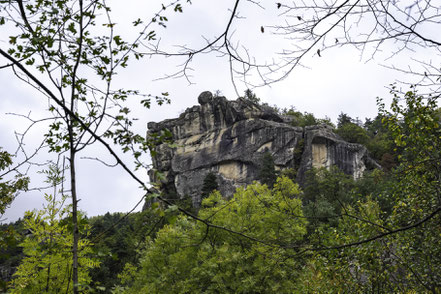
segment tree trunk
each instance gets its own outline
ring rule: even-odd
[[[69,135],[70,145],[70,156],[69,160],[70,168],[71,192],[72,200],[72,213],[73,235],[73,244],[72,248],[73,258],[73,270],[72,275],[73,289],[73,293],[76,294],[78,293],[78,242],[79,238],[78,221],[77,207],[78,199],[77,201],[76,183],[76,179],[75,160],[76,150],[74,140],[72,125],[72,120],[70,120],[68,124]]]

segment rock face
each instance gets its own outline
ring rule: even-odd
[[[148,124],[148,137],[167,128],[172,134],[175,148],[165,143],[157,145],[155,149],[157,155],[153,159],[153,169],[163,174],[161,190],[169,196],[178,198],[191,197],[194,206],[199,206],[201,199],[201,190],[205,176],[212,171],[216,174],[221,193],[230,196],[238,186],[249,184],[258,178],[261,159],[265,152],[271,152],[277,169],[298,168],[298,181],[302,182],[306,171],[312,167],[329,167],[335,164],[346,173],[352,175],[356,178],[361,176],[365,169],[377,164],[368,157],[366,148],[362,145],[347,143],[333,133],[332,128],[325,125],[302,128],[292,126],[288,117],[279,116],[272,108],[258,105],[241,98],[230,102],[224,97],[215,97],[209,92],[203,92],[198,99],[200,105],[189,108],[177,118]],[[152,170],[149,175],[152,182],[157,180],[155,174]]]
[[[334,165],[347,174],[352,175],[355,179],[361,177],[366,169],[381,168],[373,159],[369,157],[367,149],[362,144],[349,143],[341,139],[338,135],[334,133],[332,127],[325,125],[309,126],[305,127],[304,135],[305,141],[305,146],[301,162],[298,173],[298,182],[302,183],[305,179],[305,172],[312,167],[317,168],[325,167],[329,168]]]

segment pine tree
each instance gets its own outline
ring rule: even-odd
[[[218,185],[216,176],[213,172],[209,172],[204,179],[202,189],[202,198],[207,197],[211,194],[211,192],[218,189]]]
[[[244,98],[247,100],[248,100],[256,104],[259,104],[260,102],[260,98],[257,97],[255,93],[252,92],[252,90],[248,89],[246,90],[245,90],[244,94],[245,94]]]
[[[274,159],[273,158],[270,152],[266,152],[263,156],[259,173],[259,179],[262,184],[266,184],[269,188],[272,188],[277,178],[277,173],[275,169]]]
[[[354,120],[348,115],[345,113],[341,112],[337,119],[337,127],[340,128],[346,124],[351,123],[353,123]]]

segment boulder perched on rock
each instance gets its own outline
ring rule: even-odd
[[[215,97],[209,92],[202,92],[198,99],[200,105],[189,108],[177,118],[148,124],[148,137],[167,129],[172,133],[173,147],[166,143],[157,144],[154,151],[153,170],[149,173],[151,181],[158,181],[154,171],[161,173],[161,190],[169,196],[178,199],[190,196],[194,205],[199,206],[201,199],[201,191],[204,179],[210,172],[216,174],[220,192],[226,196],[232,195],[238,186],[249,184],[258,178],[261,159],[266,152],[271,152],[276,169],[295,168],[298,172],[298,181],[303,182],[305,171],[313,167],[328,167],[335,165],[356,178],[361,176],[365,169],[376,164],[368,155],[366,148],[362,145],[347,143],[334,133],[331,127],[324,125],[303,128],[292,126],[289,118],[280,115],[270,107],[259,105],[242,98],[230,102],[224,97]]]

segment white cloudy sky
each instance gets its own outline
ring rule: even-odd
[[[324,51],[321,58],[313,51],[302,61],[305,66],[295,69],[289,77],[271,86],[253,89],[263,102],[282,107],[294,106],[297,110],[311,112],[320,117],[328,116],[335,121],[340,111],[361,119],[375,116],[377,112],[376,97],[389,98],[387,86],[398,79],[412,81],[407,77],[382,65],[408,65],[410,57],[427,54],[427,52],[405,52],[398,57],[385,60],[394,49],[394,44],[389,42],[373,60],[368,60],[370,56],[361,56],[359,51],[352,47],[336,48]],[[137,88],[145,92],[156,93],[168,91],[172,101],[170,105],[154,106],[149,110],[138,108],[133,111],[139,116],[138,127],[141,132],[146,132],[146,123],[175,117],[185,109],[196,104],[198,95],[205,90],[220,90],[229,100],[237,98],[230,76],[227,59],[214,53],[195,56],[192,68],[191,84],[185,79],[154,80],[176,71],[183,59],[158,57],[145,59],[121,72],[119,83],[127,88]],[[95,161],[80,159],[78,165],[78,180],[81,210],[86,211],[89,216],[115,211],[128,211],[138,202],[143,193],[135,182],[119,168],[108,168]],[[170,13],[168,28],[157,30],[162,44],[173,50],[173,45],[185,45],[196,48],[204,44],[204,38],[212,39],[224,31],[235,0],[212,1],[194,0],[192,5],[184,5],[184,14]],[[43,110],[47,107],[47,100],[21,81],[17,80],[9,70],[2,69],[0,73],[0,146],[12,153],[17,146],[13,131],[24,132],[27,120],[7,113],[31,114],[34,119],[46,116]],[[273,3],[262,9],[247,1],[242,1],[239,7],[240,19],[234,20],[232,28],[233,40],[249,49],[250,55],[255,56],[262,62],[271,61],[284,46],[293,46],[291,42],[272,35],[269,27],[281,21],[280,12]],[[114,0],[109,3],[113,8],[119,34],[129,36],[134,33],[125,24],[138,17],[149,19],[160,6],[161,1],[144,1],[138,0],[120,1]],[[41,207],[43,191],[21,193],[3,217],[10,221],[22,216],[24,211]],[[44,132],[44,124],[30,131],[25,145],[30,153],[40,141]],[[103,148],[95,146],[79,157],[100,155],[104,160],[109,158]],[[31,187],[40,187],[43,177],[33,170]],[[9,33],[0,27],[1,45],[4,49],[7,44],[4,37]],[[38,161],[52,159],[48,153],[39,154]],[[243,92],[247,87],[236,80],[239,93]],[[147,181],[146,172],[139,172],[140,176]],[[260,30],[261,25],[267,29],[263,35]]]

